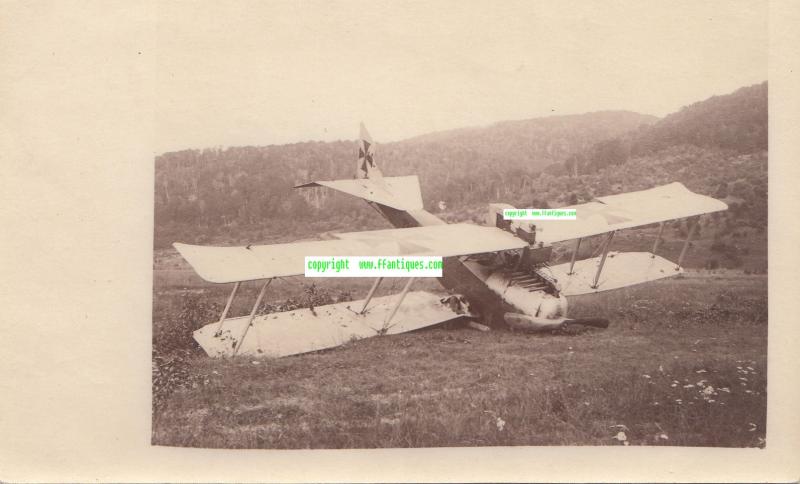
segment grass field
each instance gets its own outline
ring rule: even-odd
[[[191,341],[190,330],[215,319],[228,289],[203,285],[179,267],[168,267],[156,273],[154,307],[154,405],[152,442],[158,445],[237,448],[353,448],[516,445],[661,445],[745,447],[766,445],[767,277],[733,272],[699,273],[570,301],[570,316],[605,316],[613,322],[607,330],[539,335],[494,331],[484,333],[458,326],[359,341],[331,350],[274,360],[243,357],[224,360],[207,358]],[[302,306],[302,288],[286,284],[273,297]],[[348,297],[330,283],[322,291],[334,298]],[[361,281],[352,288],[357,295],[365,293],[370,281]],[[244,304],[235,308],[239,314],[248,310]]]

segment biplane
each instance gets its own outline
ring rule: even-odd
[[[194,338],[209,356],[219,357],[241,354],[278,357],[335,347],[355,339],[410,331],[462,318],[485,327],[506,327],[516,330],[539,331],[578,326],[606,328],[609,322],[601,318],[573,319],[567,318],[568,298],[617,289],[678,275],[694,229],[692,224],[676,263],[657,255],[665,222],[690,217],[695,224],[698,216],[728,209],[724,202],[692,192],[678,182],[645,190],[599,197],[589,202],[566,207],[577,211],[577,220],[506,220],[502,211],[513,206],[497,203],[489,203],[486,224],[448,223],[424,209],[418,176],[384,176],[376,164],[374,143],[362,123],[355,179],[310,182],[294,188],[325,187],[362,199],[396,228],[335,234],[335,239],[240,247],[212,247],[177,243],[173,245],[202,279],[215,284],[234,284],[218,322],[211,322],[194,332]],[[437,279],[449,294],[443,297],[427,291],[411,291],[415,278],[408,278],[399,294],[376,298],[375,293],[384,278],[376,278],[364,299],[262,315],[257,314],[270,284],[276,279],[305,275],[305,256],[442,256],[442,277]],[[613,237],[618,231],[658,223],[658,233],[650,252],[611,252]],[[261,281],[261,289],[248,316],[228,317],[232,302],[242,282]],[[578,261],[580,245],[591,236],[603,238],[598,255]],[[555,243],[575,242],[569,262],[550,264]]]

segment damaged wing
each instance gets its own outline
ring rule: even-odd
[[[388,324],[386,321],[397,302],[397,296],[393,295],[374,298],[369,310],[362,314],[357,312],[364,300],[335,303],[310,309],[306,308],[257,316],[252,322],[252,326],[245,339],[241,339],[250,318],[245,317],[226,319],[223,328],[217,323],[208,324],[194,332],[194,338],[207,354],[212,357],[243,355],[271,357],[281,357],[326,349],[342,345],[355,340],[386,334],[397,334],[435,325],[461,317],[461,314],[441,302],[439,296],[425,291],[413,291],[408,293],[403,304]],[[236,346],[242,347],[235,351]]]

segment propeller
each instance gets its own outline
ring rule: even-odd
[[[509,326],[515,329],[525,331],[534,331],[532,332],[562,329],[569,325],[579,325],[588,326],[605,329],[610,325],[609,320],[602,318],[579,318],[575,319],[567,318],[551,319],[539,318],[520,313],[508,312],[504,314],[504,319]]]

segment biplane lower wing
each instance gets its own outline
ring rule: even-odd
[[[509,233],[497,228],[465,224],[448,224],[430,226],[358,232],[339,234],[340,240],[312,241],[270,245],[256,245],[244,247],[224,247],[198,246],[179,243],[172,244],[202,279],[213,283],[228,283],[300,275],[305,274],[305,256],[436,256],[449,257],[523,248],[527,246],[525,242]]]
[[[343,302],[316,307],[312,310],[307,308],[284,312],[268,314],[255,317],[239,349],[235,348],[249,321],[248,317],[226,319],[220,331],[220,323],[211,323],[195,331],[194,338],[210,357],[224,357],[236,354],[253,356],[280,357],[316,351],[339,346],[351,341],[376,336],[380,334],[397,334],[435,325],[461,317],[448,306],[440,302],[440,297],[429,292],[414,291],[406,293],[404,303],[392,317],[389,324],[385,323],[397,301],[397,295],[373,298],[367,312],[358,314],[365,301]]]
[[[603,257],[597,257],[576,261],[572,273],[570,273],[570,262],[537,270],[543,275],[556,279],[561,293],[566,296],[572,296],[588,294],[621,288],[674,276],[683,273],[683,269],[678,266],[673,262],[647,252],[609,252],[605,262],[605,266],[595,286],[594,281]]]

